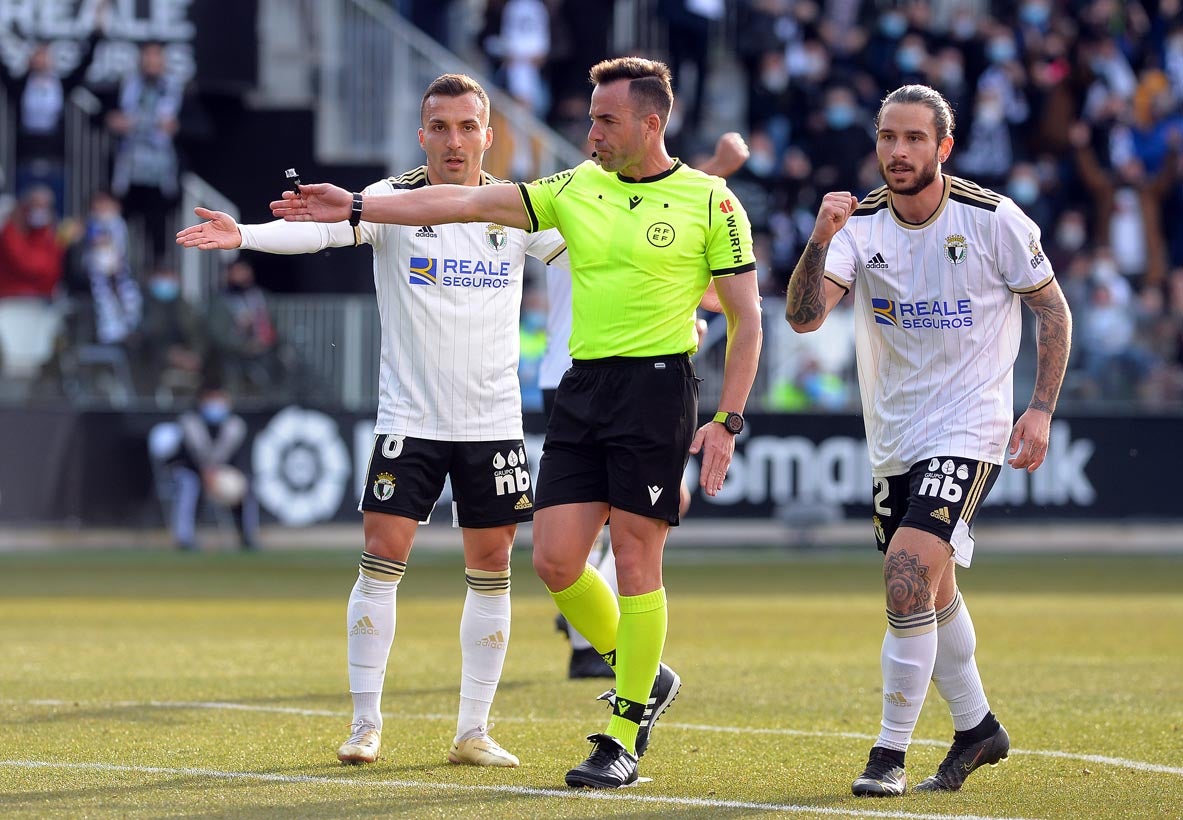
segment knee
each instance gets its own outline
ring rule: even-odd
[[[557,592],[570,586],[579,578],[587,562],[577,562],[559,552],[543,549],[536,545],[532,556],[533,566],[536,573],[549,590]]]

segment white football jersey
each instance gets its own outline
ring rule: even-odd
[[[548,266],[546,270],[546,286],[548,305],[546,324],[547,348],[539,367],[538,386],[544,390],[557,388],[564,374],[571,366],[572,361],[569,351],[569,341],[572,323],[572,285],[570,272],[563,267]]]
[[[566,243],[556,229],[534,233],[490,223],[457,223],[418,227],[362,222],[355,228],[344,222],[330,224],[281,222],[240,226],[243,247],[277,253],[307,253],[326,248],[368,243],[374,247],[374,278],[382,331],[379,379],[379,405],[375,432],[443,441],[491,441],[523,438],[521,395],[517,373],[520,346],[519,325],[525,254],[567,267]],[[383,195],[428,184],[425,166],[367,186],[365,194]],[[482,171],[482,185],[502,182]]]
[[[862,404],[874,477],[904,473],[916,462],[937,455],[958,456],[1001,465],[1013,425],[1013,367],[1019,348],[1022,320],[1019,294],[1039,290],[1053,279],[1053,270],[1040,246],[1040,229],[1009,199],[965,180],[945,175],[945,193],[935,213],[922,224],[907,223],[895,214],[886,185],[868,194],[830,244],[825,266],[826,276],[846,289],[854,288],[857,360]]]

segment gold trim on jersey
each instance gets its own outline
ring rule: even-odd
[[[824,277],[838,286],[848,293],[850,290],[850,286],[846,283],[842,281],[834,275],[827,271],[823,271],[823,275]]]

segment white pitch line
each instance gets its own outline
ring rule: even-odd
[[[142,707],[177,709],[205,709],[286,714],[314,717],[349,718],[349,713],[340,711],[304,709],[292,707],[265,706],[215,701],[183,702],[159,701],[119,701],[115,702],[91,702],[87,704],[119,708]],[[876,739],[877,735],[857,733],[783,728],[735,727],[694,724],[663,721],[662,727],[692,731],[735,734],[748,734],[850,739],[867,741]],[[1038,756],[1074,760],[1147,772],[1183,776],[1183,768],[1122,758],[1062,751],[1012,748],[1010,754]],[[48,699],[22,701],[6,700],[0,702],[44,706],[82,706],[82,702]],[[567,722],[559,718],[524,718],[509,716],[498,716],[498,723],[525,722],[530,723]],[[398,715],[399,718],[414,720],[454,720],[454,715],[434,714]],[[947,740],[913,739],[913,745],[943,748],[949,744]]]
[[[0,760],[0,767],[32,769],[56,769],[167,775],[291,784],[297,783],[323,785],[360,786],[369,790],[378,787],[460,792],[476,792],[558,798],[573,800],[590,799],[617,802],[709,808],[749,809],[753,810],[841,817],[898,818],[905,820],[1026,820],[1022,818],[958,814],[937,814],[896,811],[881,811],[788,804],[770,804],[757,802],[670,797],[635,794],[632,790],[608,791],[565,790],[511,786],[450,784],[435,781],[388,780],[225,771],[184,767],[173,768],[99,763],[76,763],[27,760]]]

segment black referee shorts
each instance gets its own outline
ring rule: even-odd
[[[688,354],[648,358],[615,358],[574,361],[560,383],[548,421],[535,501],[537,508],[573,503],[605,501],[615,508],[678,525],[679,489],[697,424],[698,381]]]

